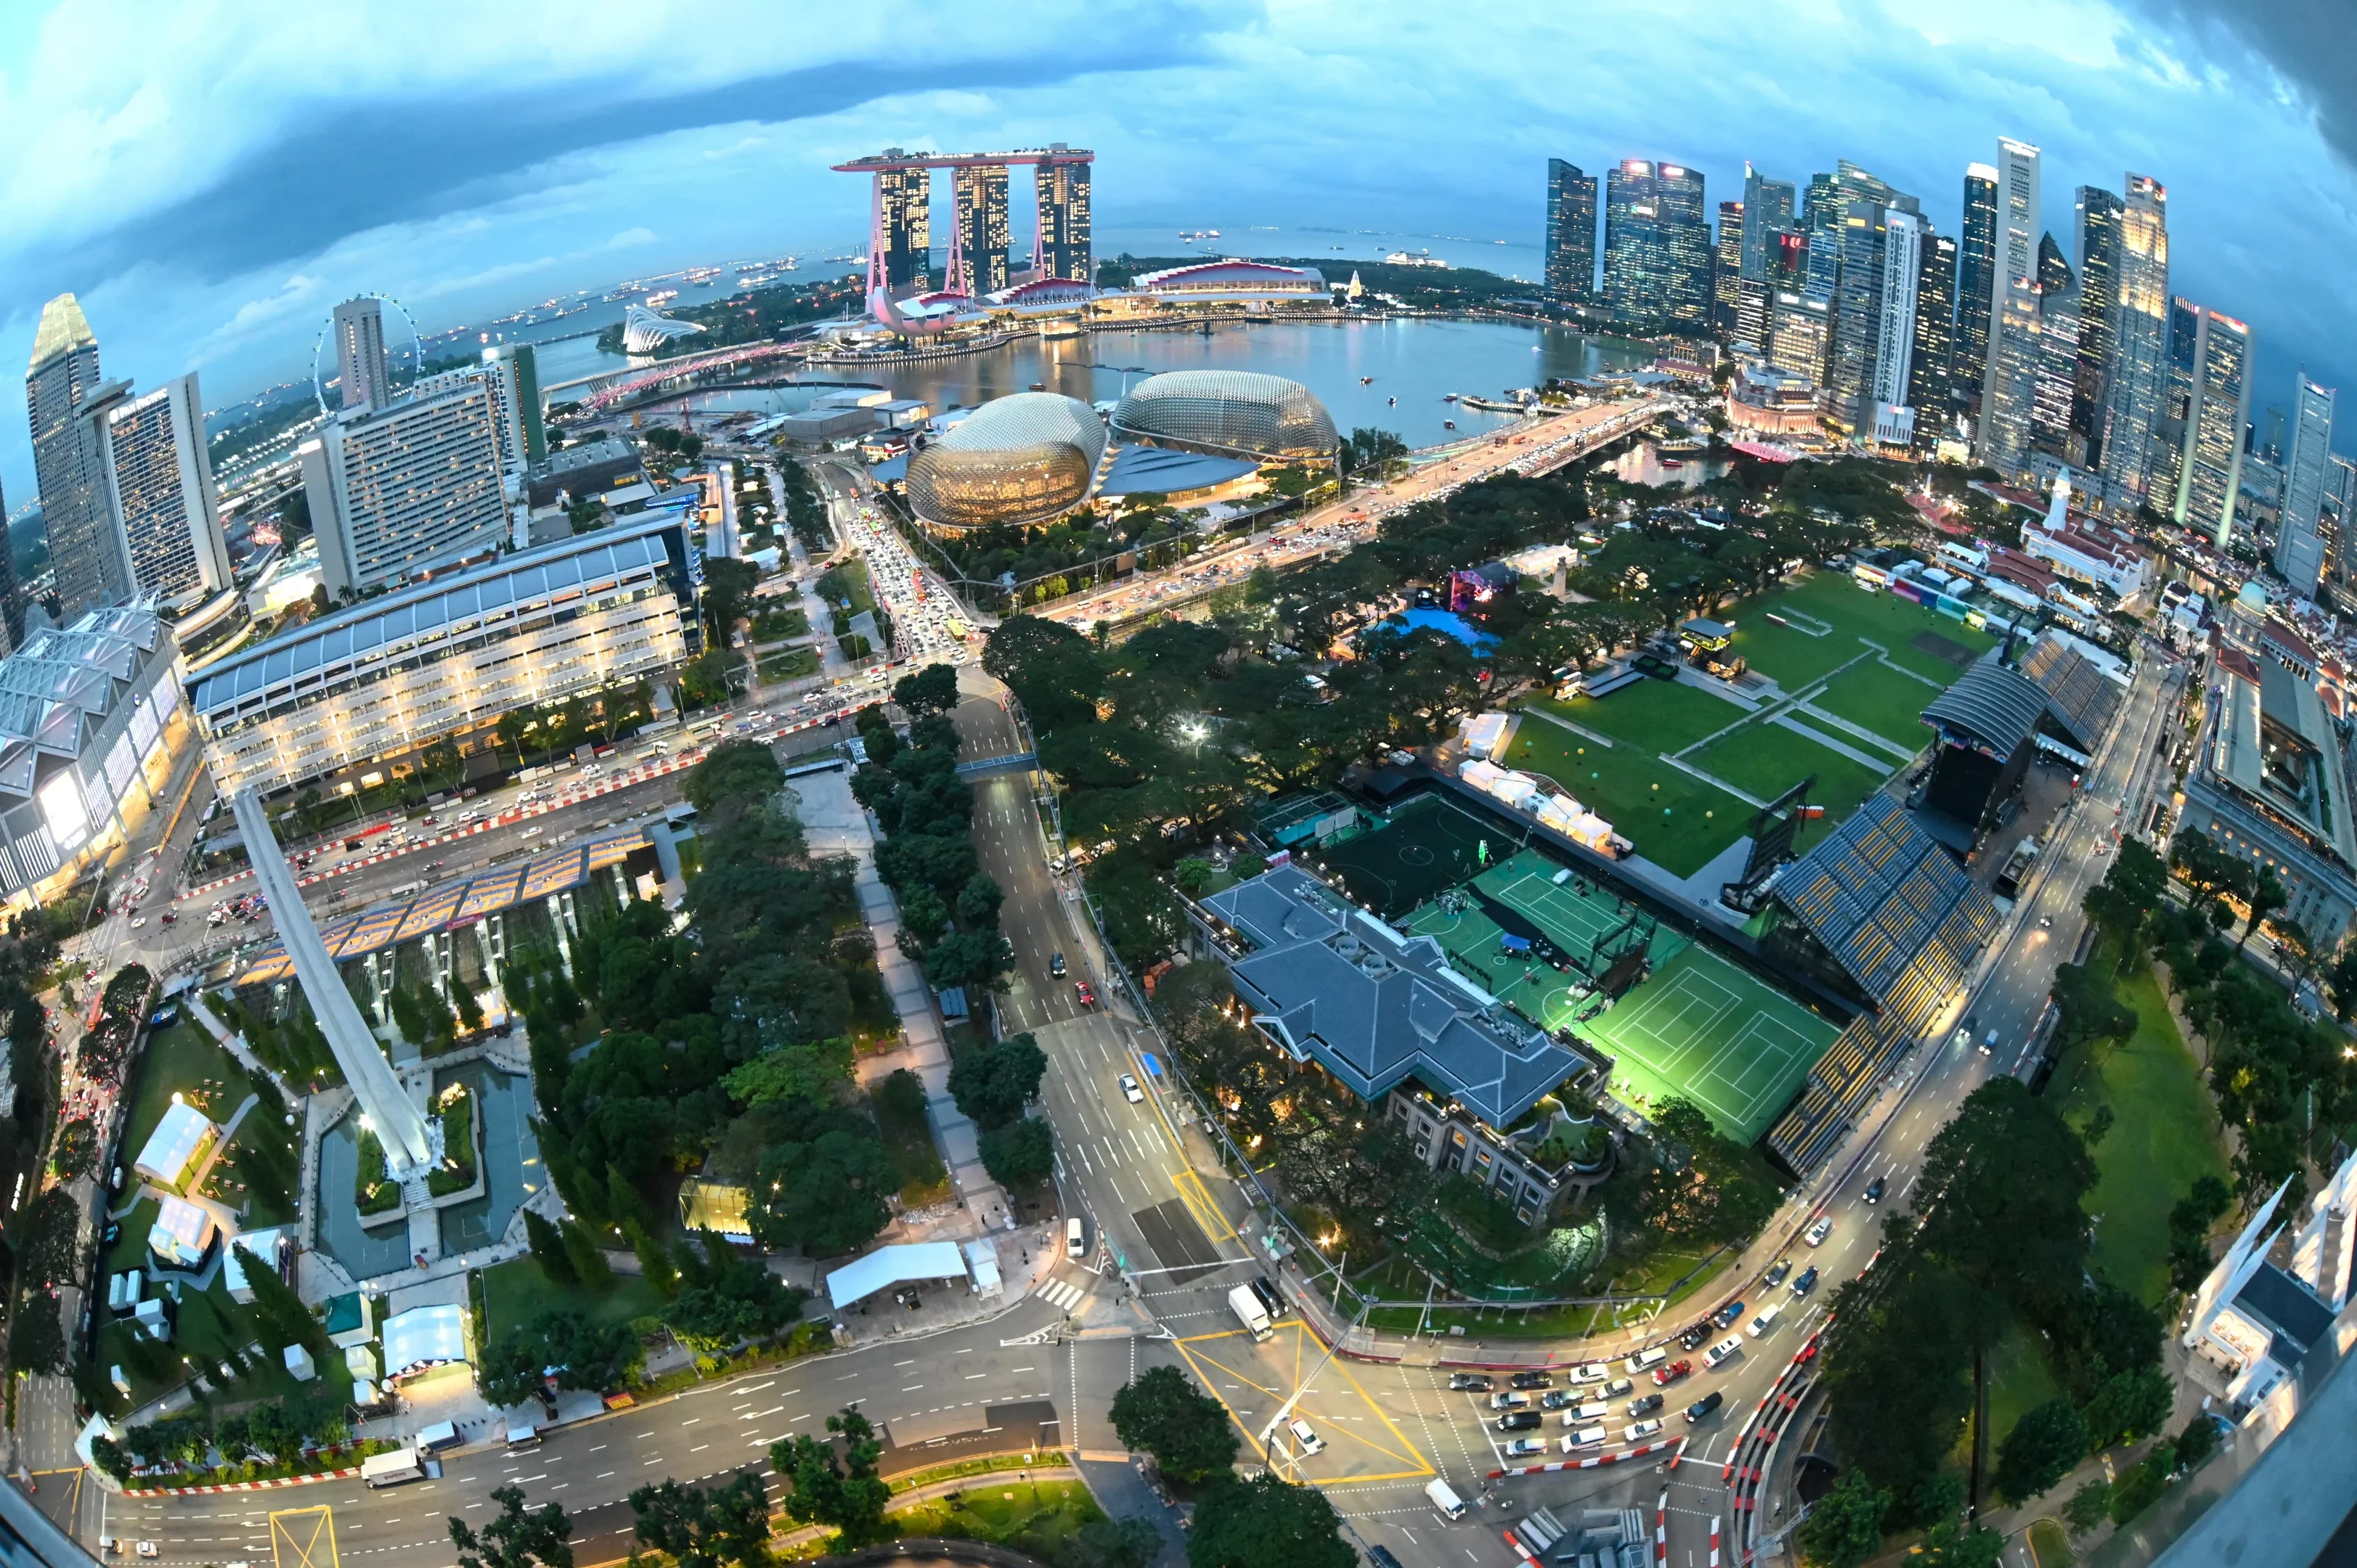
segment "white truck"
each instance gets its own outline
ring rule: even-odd
[[[420,1450],[414,1446],[406,1446],[365,1458],[361,1467],[361,1478],[365,1486],[372,1488],[393,1486],[427,1478],[429,1471]]]
[[[1265,1308],[1249,1285],[1238,1285],[1229,1290],[1228,1300],[1231,1307],[1255,1341],[1265,1341],[1271,1338],[1273,1331],[1271,1320]]]

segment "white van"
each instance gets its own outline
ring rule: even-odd
[[[1444,1479],[1435,1477],[1425,1488],[1427,1498],[1444,1520],[1452,1521],[1462,1520],[1467,1510],[1467,1506]]]
[[[1068,1219],[1067,1233],[1067,1251],[1069,1258],[1075,1261],[1082,1260],[1086,1255],[1083,1221],[1080,1217],[1074,1216]]]
[[[1609,1414],[1611,1407],[1609,1401],[1591,1401],[1566,1409],[1561,1415],[1561,1423],[1568,1428],[1592,1423]]]
[[[1567,1434],[1562,1441],[1562,1451],[1567,1453],[1602,1446],[1608,1441],[1609,1432],[1604,1425],[1593,1425]]]
[[[415,1435],[414,1444],[423,1455],[431,1455],[459,1445],[460,1436],[454,1423],[446,1421],[421,1428]]]
[[[1771,1304],[1762,1310],[1750,1323],[1748,1329],[1749,1336],[1756,1339],[1761,1337],[1772,1330],[1781,1311],[1781,1304]]]
[[[1624,1364],[1624,1370],[1632,1375],[1646,1373],[1667,1359],[1667,1352],[1660,1347],[1644,1350],[1627,1359]]]

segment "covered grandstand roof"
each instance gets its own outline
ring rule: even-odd
[[[1945,995],[1963,976],[1973,953],[1996,929],[1996,911],[1987,894],[1967,878],[1952,855],[1926,834],[1898,802],[1878,792],[1777,880],[1774,895],[1872,999],[1909,1015],[1926,999]]]
[[[1513,1016],[1494,997],[1452,970],[1440,945],[1429,937],[1408,938],[1349,905],[1315,878],[1289,865],[1265,873],[1204,899],[1204,908],[1256,949],[1230,968],[1239,993],[1254,1013],[1254,1025],[1298,1060],[1314,1059],[1363,1099],[1374,1101],[1410,1075],[1458,1099],[1492,1126],[1505,1126],[1546,1093],[1587,1066],[1583,1058]]]
[[[410,900],[378,906],[357,915],[327,921],[318,928],[321,942],[332,958],[345,962],[449,926],[468,924],[487,914],[577,887],[597,871],[618,863],[649,842],[641,829],[632,826],[600,833],[587,840],[468,879],[442,884]],[[239,987],[278,980],[293,968],[282,942],[264,949],[234,983]]]
[[[2041,638],[2023,660],[2022,673],[2047,693],[2050,714],[2070,732],[2079,748],[2092,753],[2117,711],[2126,689],[2114,673],[2072,643],[2050,634]]]
[[[2008,757],[2032,736],[2048,708],[2047,693],[2036,682],[2003,663],[1994,650],[1977,659],[1956,683],[1939,695],[1922,712],[1922,717],[1952,743],[1970,745],[2000,758]]]

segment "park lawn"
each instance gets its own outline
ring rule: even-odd
[[[1961,675],[1963,667],[1912,647],[1911,639],[1927,630],[1976,655],[1994,645],[1994,639],[1954,619],[1884,593],[1866,590],[1845,574],[1820,572],[1735,607],[1729,613],[1738,627],[1733,648],[1755,667],[1776,680],[1788,693],[1797,693],[1866,650],[1859,638],[1881,645],[1894,662],[1947,685]],[[1816,638],[1794,627],[1771,624],[1766,615],[1791,611],[1833,626],[1830,635]]]
[[[1897,743],[1919,750],[1930,742],[1931,733],[1920,715],[1939,693],[1919,680],[1872,661],[1846,671],[1813,701],[1812,705]]]
[[[611,1289],[593,1294],[579,1285],[550,1282],[533,1257],[526,1256],[483,1270],[485,1333],[494,1338],[550,1310],[579,1310],[596,1325],[626,1324],[639,1317],[659,1316],[664,1301],[641,1276],[616,1274]]]
[[[299,1384],[267,1351],[249,1354],[259,1362],[247,1375],[224,1385],[217,1370],[232,1347],[244,1353],[261,1338],[250,1308],[234,1302],[218,1273],[210,1290],[200,1293],[183,1285],[170,1348],[177,1358],[188,1358],[202,1367],[216,1391],[210,1397],[216,1407],[258,1401],[296,1402],[326,1396],[339,1405],[350,1402],[351,1378],[339,1355],[317,1363],[316,1379]],[[126,1351],[134,1334],[129,1320],[107,1318],[100,1330],[99,1364],[122,1367],[133,1387],[132,1408],[137,1409],[186,1380],[185,1369],[158,1380],[142,1375]],[[126,1221],[124,1240],[113,1256],[130,1266],[123,1248],[134,1244],[134,1228]],[[140,1219],[135,1240],[142,1250],[152,1214]]]
[[[1518,728],[1508,759],[1509,766],[1548,777],[1606,820],[1636,845],[1636,852],[1679,877],[1691,876],[1745,832],[1752,811],[1740,800],[1660,760],[1630,748],[1596,746],[1553,725],[1526,719]]]
[[[822,667],[821,656],[815,647],[801,646],[762,658],[758,668],[760,680],[769,682],[799,679],[818,673]]]
[[[1590,731],[1653,753],[1673,753],[1743,720],[1749,709],[1689,685],[1648,678],[1600,698],[1582,696],[1566,703],[1542,698],[1532,705],[1553,712]]]
[[[1082,1527],[1105,1517],[1084,1484],[1076,1480],[1025,1480],[1002,1475],[979,1477],[963,1492],[891,1510],[890,1517],[899,1538],[959,1538],[1008,1545],[1044,1561],[1065,1561]]]
[[[226,1122],[253,1091],[242,1067],[197,1026],[185,1017],[168,1027],[153,1032],[135,1067],[137,1085],[121,1148],[125,1173],[162,1118],[176,1091],[219,1123]]]
[[[2023,1414],[2062,1392],[2054,1381],[2037,1341],[2020,1326],[2013,1326],[1991,1352],[1986,1365],[1988,1413],[1989,1455],[1993,1463],[1997,1447]]]
[[[2056,1084],[2066,1116],[2082,1127],[2099,1104],[2111,1105],[2115,1122],[2093,1152],[2100,1177],[2085,1206],[2097,1218],[2093,1259],[2097,1270],[2148,1304],[2159,1304],[2167,1291],[2168,1212],[2203,1173],[2233,1183],[2221,1144],[2219,1118],[2195,1060],[2169,1016],[2156,977],[2148,971],[2116,983],[2116,994],[2137,1015],[2138,1026],[2127,1042],[2092,1061],[2083,1047],[2072,1050]]]
[[[258,1105],[241,1123],[236,1133],[212,1166],[202,1187],[201,1194],[235,1209],[247,1205],[241,1225],[248,1230],[291,1223],[296,1217],[295,1201],[291,1194],[283,1201],[244,1185],[237,1171],[237,1157],[241,1152],[262,1138],[274,1138],[290,1148],[300,1129],[290,1128],[270,1117],[264,1108]]]
[[[1688,759],[1692,764],[1762,800],[1770,800],[1813,774],[1817,780],[1809,796],[1812,803],[1824,808],[1824,827],[1841,822],[1900,767],[1895,757],[1883,771],[1873,770],[1782,725],[1761,722],[1728,736]]]

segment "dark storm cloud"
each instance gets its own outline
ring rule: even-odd
[[[2315,114],[2320,134],[2343,163],[2357,168],[2357,6],[2349,0],[2143,0],[2143,9],[2156,19],[2202,42],[2231,41],[2243,47],[2292,85]]]
[[[210,284],[323,250],[340,239],[390,224],[427,220],[544,188],[543,167],[556,157],[702,126],[791,121],[828,114],[899,93],[1037,88],[1082,77],[1195,63],[1200,56],[1189,40],[1206,32],[1112,6],[1087,36],[1037,59],[930,61],[921,66],[850,61],[648,98],[636,82],[576,81],[392,102],[327,103],[182,200],[128,219],[96,237],[19,258],[11,284],[32,295],[93,285],[148,263],[185,279]]]

